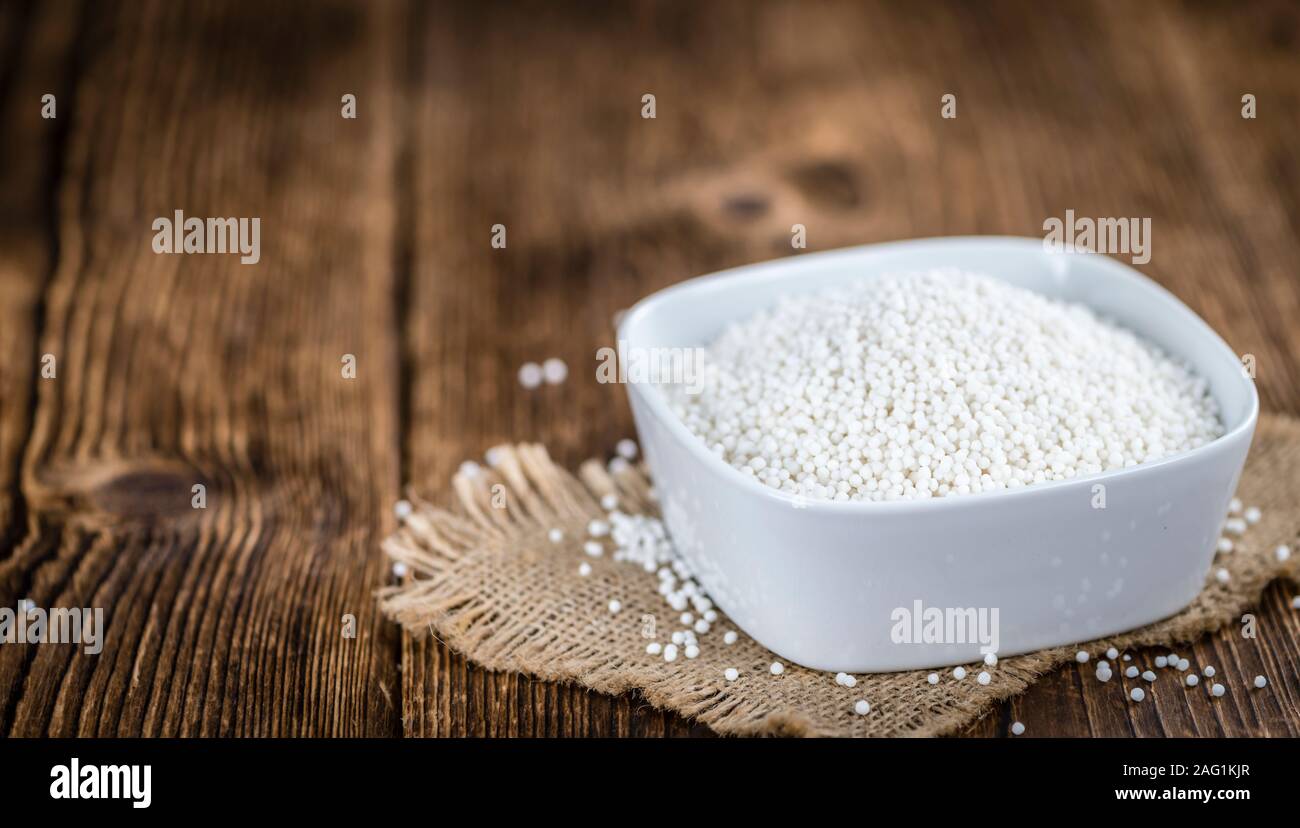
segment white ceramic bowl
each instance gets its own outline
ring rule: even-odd
[[[716,604],[745,632],[783,658],[817,669],[853,672],[893,671],[977,661],[988,638],[954,627],[937,643],[904,643],[898,610],[935,609],[956,620],[973,617],[958,610],[997,610],[999,656],[1086,641],[1160,620],[1187,605],[1203,586],[1227,508],[1245,460],[1258,416],[1258,397],[1236,354],[1194,313],[1168,292],[1125,264],[1100,255],[1048,252],[1039,238],[959,237],[874,245],[795,257],[743,267],[680,283],[642,300],[624,316],[618,331],[624,349],[697,347],[711,342],[727,324],[773,304],[781,296],[889,273],[952,266],[980,272],[1044,295],[1086,304],[1181,358],[1207,379],[1224,421],[1226,435],[1196,450],[1132,468],[1012,490],[919,501],[833,503],[796,498],[764,486],[718,458],[673,414],[660,386],[629,382],[628,393],[647,463],[653,473],[668,529]],[[1097,483],[1105,486],[1105,509],[1094,508]]]

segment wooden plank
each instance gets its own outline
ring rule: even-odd
[[[415,263],[407,351],[413,363],[408,451],[416,486],[437,489],[459,462],[500,441],[543,435],[557,455],[576,463],[594,446],[609,446],[632,431],[620,389],[597,386],[590,366],[597,346],[608,341],[612,315],[640,295],[691,273],[687,268],[722,266],[734,252],[731,238],[718,242],[687,214],[689,192],[676,183],[661,195],[651,182],[686,149],[682,118],[644,122],[639,115],[644,79],[609,59],[654,26],[653,20],[621,21],[612,13],[598,21],[614,30],[608,53],[576,50],[582,27],[549,9],[536,14],[487,19],[470,13],[440,15],[420,53],[426,55],[415,145],[425,148],[416,165]],[[544,735],[653,735],[690,732],[689,726],[630,699],[614,701],[573,688],[553,687],[465,668],[459,656],[412,645],[407,657],[450,667],[421,669],[405,661],[406,698],[416,709],[414,733],[485,735],[513,730]],[[641,67],[670,88],[654,87],[663,99],[702,108],[715,101],[686,97],[660,48],[676,48],[664,38],[634,44]],[[561,356],[574,368],[567,385],[523,396],[514,373],[525,360]],[[516,681],[527,717],[488,701],[509,698]],[[507,249],[490,248],[490,227],[499,222],[507,227]],[[426,717],[429,699],[450,699],[443,720]],[[734,6],[712,25],[729,26],[744,19]],[[600,135],[582,136],[580,126],[596,118],[605,128]],[[569,90],[594,84],[599,94],[574,96]],[[647,195],[645,207],[629,206],[629,194]],[[511,106],[490,108],[482,102],[507,98]]]
[[[1125,163],[1137,152],[1150,154],[1141,165],[1098,178],[1096,200],[1128,197],[1153,218],[1154,254],[1148,271],[1201,314],[1241,352],[1257,356],[1257,383],[1265,408],[1300,414],[1295,376],[1300,375],[1300,339],[1290,321],[1300,309],[1300,282],[1289,265],[1300,252],[1295,231],[1296,154],[1290,137],[1300,128],[1295,78],[1300,76],[1300,55],[1292,46],[1300,15],[1292,5],[1264,4],[1214,10],[1153,4],[1115,14],[1102,43],[1090,43],[1119,82],[1096,91],[1123,109],[1110,115],[1092,105],[1088,110],[1101,125],[1137,134],[1097,145]],[[1268,634],[1256,641],[1241,638],[1236,624],[1192,647],[1192,662],[1227,669],[1229,694],[1220,700],[1169,686],[1163,675],[1143,706],[1124,705],[1121,691],[1134,682],[1097,683],[1090,667],[1072,668],[1043,680],[1020,704],[1033,731],[1058,735],[1295,735],[1299,714],[1296,654],[1300,645],[1287,596],[1295,590],[1278,585],[1266,592],[1257,615]],[[1054,700],[1069,685],[1078,687],[1090,716],[1088,729],[1062,727]],[[1241,118],[1241,95],[1250,91],[1271,105],[1263,120]],[[1254,693],[1246,684],[1260,671],[1274,677],[1268,692]],[[1157,652],[1151,651],[1134,662],[1148,668]]]
[[[37,351],[57,355],[58,378],[39,385],[21,463],[21,492],[30,518],[0,563],[0,604],[108,607],[106,643],[97,657],[63,645],[0,649],[0,732],[16,735],[379,735],[398,733],[397,634],[378,616],[370,593],[388,577],[375,546],[393,523],[389,511],[399,480],[392,198],[394,180],[390,48],[400,25],[394,6],[367,15],[355,5],[154,4],[89,5],[72,104],[60,107],[70,129],[57,199],[58,260],[36,304]],[[231,255],[154,255],[152,220],[178,209],[190,216],[257,216],[262,226],[260,263],[243,266]],[[340,118],[340,95],[358,95],[360,118]],[[206,484],[206,509],[192,509],[191,486]],[[344,354],[357,356],[356,379],[341,375]],[[356,638],[342,635],[344,614],[356,616]]]
[[[42,352],[39,348],[44,314],[44,295],[49,282],[56,249],[54,194],[70,113],[72,80],[76,73],[74,49],[81,22],[80,7],[69,3],[9,4],[2,9],[4,48],[0,61],[0,156],[6,159],[6,186],[0,188],[0,354],[0,451],[0,595],[10,596],[22,587],[23,555],[29,560],[53,554],[58,540],[48,533],[18,549],[31,529],[29,507],[20,487],[22,460],[32,429],[35,401],[39,389]],[[4,732],[4,719],[17,700],[18,686],[0,679],[0,732]],[[19,654],[19,647],[6,647],[0,653],[0,678]],[[55,119],[42,118],[42,95],[56,95]]]
[[[0,141],[0,157],[7,159],[5,187],[0,188],[0,352],[6,356],[0,363],[0,452],[0,548],[11,548],[25,529],[26,509],[18,484],[22,452],[31,427],[32,406],[39,377],[40,356],[37,352],[42,294],[50,273],[55,241],[52,192],[68,120],[42,118],[42,96],[53,93],[68,115],[73,48],[80,16],[77,5],[57,2],[37,7],[33,4],[7,4],[0,15]]]

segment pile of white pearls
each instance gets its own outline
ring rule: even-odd
[[[724,460],[770,487],[810,498],[845,501],[929,498],[1019,487],[1137,465],[1198,447],[1223,433],[1207,383],[1135,335],[1102,320],[1083,306],[1056,301],[986,276],[945,269],[887,276],[828,291],[785,298],[774,307],[730,327],[707,349],[700,394],[672,386],[669,400],[684,423]]]

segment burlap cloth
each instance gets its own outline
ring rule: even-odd
[[[656,591],[657,577],[632,564],[585,556],[581,548],[588,520],[603,515],[598,498],[615,491],[625,512],[652,511],[645,471],[634,466],[613,479],[602,461],[587,461],[575,477],[552,463],[541,445],[501,446],[496,468],[453,478],[456,506],[447,510],[416,499],[413,512],[383,546],[389,557],[410,566],[411,576],[380,593],[382,611],[418,635],[430,632],[488,669],[523,672],[549,680],[574,682],[612,695],[638,689],[650,703],[693,717],[724,734],[828,736],[940,735],[963,727],[1075,655],[1077,646],[1064,647],[1001,659],[988,686],[980,686],[972,675],[959,683],[944,669],[939,685],[927,684],[928,671],[859,676],[856,688],[838,686],[830,674],[789,665],[781,677],[769,675],[773,654],[743,635],[731,647],[722,645],[720,630],[732,627],[723,615],[702,642],[700,657],[669,662],[646,653],[641,616],[654,615],[662,621],[674,616]],[[1211,577],[1197,600],[1177,615],[1133,632],[1081,645],[1091,652],[1187,642],[1235,620],[1279,574],[1296,580],[1300,550],[1284,565],[1273,554],[1278,543],[1294,543],[1300,533],[1300,420],[1262,416],[1237,496],[1263,510],[1263,518],[1217,564],[1232,573],[1226,585]],[[872,703],[869,715],[857,716],[851,707],[859,697]],[[565,542],[553,545],[546,535],[553,526],[565,531]],[[742,675],[734,683],[723,680],[724,668],[737,667]],[[624,609],[611,615],[607,602],[616,596]],[[576,571],[584,560],[594,569],[586,578]]]

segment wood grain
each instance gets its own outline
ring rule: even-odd
[[[392,336],[392,140],[384,113],[391,106],[387,41],[396,27],[347,5],[314,4],[311,18],[284,7],[153,3],[85,6],[74,88],[59,117],[70,120],[57,193],[58,258],[43,288],[35,351],[57,356],[58,378],[39,382],[20,467],[26,521],[0,565],[0,601],[107,608],[109,637],[98,657],[65,647],[4,647],[0,652],[0,730],[16,735],[376,735],[398,733],[397,634],[378,618],[370,593],[386,576],[375,546],[398,488],[397,361]],[[245,267],[234,256],[153,254],[151,222],[179,208],[194,216],[259,216],[265,230],[261,263]],[[349,123],[339,116],[340,93],[353,89],[365,96],[372,118]],[[34,100],[13,98],[16,123],[37,115]],[[356,380],[340,375],[343,354],[358,356]],[[191,486],[206,485],[207,508],[191,509]],[[357,618],[358,637],[342,637],[344,614]]]
[[[1300,11],[1288,4],[915,4],[836,2],[351,4],[334,0],[309,5],[28,3],[0,5],[0,147],[5,159],[0,217],[0,602],[108,606],[110,643],[98,658],[58,648],[0,648],[0,733],[166,735],[682,736],[703,730],[643,703],[476,669],[435,641],[413,641],[376,617],[371,592],[389,576],[376,548],[402,483],[437,498],[457,464],[504,440],[540,440],[568,464],[610,449],[633,429],[621,389],[595,383],[594,352],[610,342],[613,315],[656,288],[722,267],[791,254],[791,225],[805,225],[809,250],[917,236],[977,233],[1039,236],[1047,216],[1150,216],[1154,234],[1148,274],[1167,286],[1256,362],[1265,408],[1300,415],[1300,281],[1294,273],[1300,239]],[[1300,735],[1300,624],[1278,585],[1260,603],[1261,638],[1246,641],[1231,628],[1196,645],[1191,655],[1236,677],[1273,676],[1268,693],[1234,693],[1223,703],[1158,691],[1148,705],[1123,704],[1121,682],[1099,685],[1088,668],[1059,670],[970,729],[970,735],[1003,735],[1017,719],[1034,735]],[[223,256],[154,256],[150,221],[174,211],[262,217],[263,261],[252,267]],[[566,384],[525,392],[515,379],[520,364],[554,356],[571,366]],[[39,119],[39,94],[58,92],[59,119]],[[358,95],[359,118],[340,118],[340,95]],[[192,484],[207,485],[208,509],[189,508]],[[39,357],[57,356],[58,379],[41,380]],[[1239,117],[1244,93],[1258,96],[1259,118]],[[957,95],[958,118],[940,118],[940,96]],[[357,379],[340,377],[342,355],[357,356]],[[342,615],[356,615],[358,638],[341,636]],[[490,246],[493,224],[506,225],[507,248]],[[656,119],[641,118],[642,95],[655,94]]]

